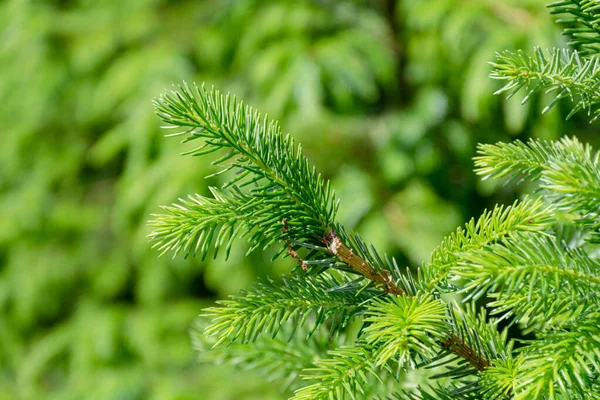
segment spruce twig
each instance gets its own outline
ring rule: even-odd
[[[356,254],[341,241],[337,232],[332,230],[325,236],[325,241],[327,248],[343,262],[351,267],[357,272],[379,285],[384,286],[384,290],[390,294],[400,296],[408,296],[406,292],[397,286],[392,279],[388,270],[386,274],[377,271],[364,260]],[[445,348],[454,353],[465,360],[480,372],[493,364],[476,351],[472,348],[456,334],[452,334],[446,339],[440,342],[441,347]]]
[[[452,334],[446,339],[439,343],[441,346],[456,354],[468,362],[480,372],[491,366],[491,362],[475,351],[464,341],[457,335]]]
[[[329,251],[341,261],[366,278],[384,287],[384,290],[388,293],[396,295],[403,295],[406,293],[395,284],[389,271],[388,270],[378,271],[355,253],[342,242],[337,232],[331,229],[325,236],[324,241]]]

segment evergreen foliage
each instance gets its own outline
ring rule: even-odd
[[[570,399],[599,397],[600,355],[600,304],[597,295],[600,284],[600,269],[595,252],[599,197],[598,154],[577,140],[565,138],[560,141],[481,145],[476,160],[477,172],[487,178],[504,178],[517,183],[527,180],[539,183],[543,197],[518,201],[509,207],[497,206],[447,237],[415,274],[348,231],[336,220],[337,202],[328,181],[317,173],[288,135],[283,135],[278,125],[218,91],[184,85],[161,96],[155,103],[157,115],[186,142],[200,140],[200,146],[186,153],[196,155],[220,152],[215,164],[226,177],[220,189],[213,189],[214,198],[196,197],[165,209],[169,214],[156,215],[152,223],[157,229],[150,235],[161,251],[197,253],[205,257],[210,245],[229,251],[233,237],[248,236],[251,250],[279,244],[279,253],[294,258],[299,263],[293,276],[261,282],[252,290],[205,311],[206,326],[195,334],[199,342],[206,341],[227,361],[235,358],[227,353],[242,354],[240,359],[295,388],[293,399],[351,399],[390,396],[400,399]],[[551,52],[550,60],[537,50],[535,59],[506,52],[494,66],[493,77],[511,80],[502,91],[545,90],[554,94],[554,102],[570,95],[574,102],[572,114],[581,109],[592,109],[597,101],[594,86],[597,61],[587,48],[586,59],[565,50]],[[308,365],[297,357],[281,357],[277,374],[268,361],[280,351],[280,335],[285,333],[292,344],[300,338],[320,344],[318,333],[326,327],[337,348],[312,347],[315,357]],[[579,14],[584,24],[596,9],[587,2],[563,2],[552,5],[557,12]],[[407,373],[415,370],[426,370],[430,379],[411,390],[405,387]],[[523,341],[508,330],[507,323],[531,335]],[[578,232],[579,241],[569,243],[561,239],[568,230]],[[252,345],[264,346],[269,337],[273,342],[262,357]]]
[[[557,49],[549,50],[547,55],[539,48],[535,48],[533,57],[520,50],[516,52],[506,51],[497,55],[497,61],[493,63],[494,71],[491,76],[496,79],[509,80],[507,84],[495,93],[508,92],[508,99],[522,89],[528,93],[522,101],[526,102],[533,93],[540,92],[552,93],[554,98],[542,111],[544,113],[551,109],[561,98],[568,98],[575,104],[567,118],[581,110],[587,110],[588,115],[594,115],[593,122],[598,114],[598,103],[600,99],[600,63],[597,58],[582,59],[577,51],[572,51],[568,49]]]
[[[292,395],[300,386],[317,382],[300,378],[301,371],[339,347],[353,345],[365,313],[363,303],[341,331],[330,336],[331,320],[327,320],[306,340],[314,326],[317,307],[290,340],[291,330],[285,322],[274,340],[267,334],[246,345],[238,341],[202,355],[267,373],[264,379],[249,371],[196,362],[197,353],[189,346],[189,325],[201,309],[242,289],[251,294],[253,281],[283,283],[282,275],[301,262],[290,258],[268,262],[279,251],[289,255],[287,242],[244,256],[260,229],[248,233],[241,214],[235,238],[224,263],[228,240],[218,244],[219,257],[212,259],[219,227],[196,258],[160,257],[147,244],[148,216],[173,201],[190,210],[205,209],[220,197],[236,198],[236,191],[219,189],[235,172],[201,178],[219,171],[195,157],[180,157],[178,141],[164,140],[148,101],[174,82],[203,81],[232,92],[282,124],[343,200],[336,214],[337,232],[345,244],[371,265],[385,289],[389,273],[411,297],[427,289],[416,270],[445,236],[465,221],[497,203],[508,204],[527,188],[479,181],[471,172],[475,143],[536,137],[552,140],[574,131],[584,142],[596,140],[595,128],[583,114],[564,121],[569,110],[560,106],[541,117],[535,98],[524,107],[493,96],[496,83],[487,78],[489,57],[495,50],[555,46],[558,30],[544,8],[544,0],[428,0],[319,1],[309,0],[178,0],[100,1],[0,0],[0,132],[0,400],[95,400],[99,399],[162,400],[203,399],[270,400]],[[316,278],[322,272],[335,276],[336,292],[387,296],[328,252],[305,256],[326,246],[303,247],[292,239],[288,242]],[[422,369],[396,380],[383,377],[385,387],[376,378],[364,391],[382,396],[404,387],[424,386],[431,371]],[[575,248],[588,238],[589,230],[562,224],[555,235]],[[451,293],[455,282],[444,279],[436,290]],[[353,232],[358,232],[378,249],[363,244]],[[404,265],[416,268],[409,275]]]
[[[329,321],[331,333],[338,332],[348,325],[354,315],[364,310],[363,304],[371,298],[372,294],[367,289],[358,295],[330,275],[323,273],[314,277],[304,277],[282,278],[282,284],[271,280],[257,284],[253,290],[242,297],[236,297],[218,302],[222,306],[205,309],[204,316],[212,319],[212,324],[206,328],[206,333],[217,338],[215,347],[225,342],[234,342],[249,343],[255,341],[259,335],[265,334],[275,337],[284,324],[291,324],[292,337],[296,328],[300,328],[310,320],[311,328],[307,335],[308,339],[324,322]]]
[[[592,122],[598,117],[600,60],[595,56],[600,50],[600,26],[598,22],[599,10],[595,1],[564,0],[550,4],[551,13],[562,16],[557,22],[567,25],[563,34],[573,37],[569,44],[579,50],[557,49],[548,50],[546,55],[538,46],[534,50],[534,56],[529,56],[523,51],[506,51],[497,54],[497,60],[492,64],[494,68],[491,77],[496,79],[509,80],[507,84],[495,93],[508,92],[509,98],[524,88],[527,93],[522,102],[526,102],[533,93],[540,92],[552,93],[553,100],[543,109],[543,113],[549,111],[561,98],[569,98],[574,105],[567,118],[582,110],[586,110],[589,115],[593,115]]]
[[[476,223],[474,218],[462,228],[458,228],[456,232],[446,237],[440,246],[433,251],[430,263],[424,264],[419,270],[420,281],[428,282],[427,291],[436,289],[441,291],[452,290],[452,287],[448,285],[446,278],[451,269],[461,258],[461,254],[479,249],[521,232],[541,231],[555,220],[549,207],[540,199],[533,201],[527,198],[522,201],[517,201],[511,206],[506,207],[502,205],[496,206],[492,211],[484,211]]]
[[[568,0],[564,1],[558,1],[549,5],[552,14],[561,16],[556,22],[567,25],[564,30],[564,34],[571,37],[569,45],[582,48],[582,54],[587,55],[594,55],[600,51],[600,47],[597,42],[600,37],[600,26],[598,22],[599,11],[598,6],[595,1],[585,0]]]
[[[297,389],[300,373],[306,369],[314,366],[315,360],[326,357],[329,350],[333,350],[345,341],[342,336],[331,336],[329,330],[323,328],[315,330],[307,325],[291,328],[285,324],[275,337],[268,335],[259,335],[256,340],[248,344],[233,342],[225,347],[214,347],[215,337],[204,336],[205,320],[200,320],[192,333],[193,344],[196,350],[200,352],[200,360],[207,363],[234,365],[242,369],[257,371],[269,381],[275,381],[287,389]],[[290,329],[295,329],[296,333],[292,335]],[[310,340],[306,339],[310,336]]]
[[[597,221],[598,212],[598,198],[600,198],[600,178],[598,167],[600,154],[593,152],[590,145],[584,145],[575,138],[565,138],[559,141],[549,142],[531,141],[527,144],[517,141],[508,144],[504,143],[499,143],[495,145],[479,145],[480,155],[475,158],[476,172],[485,177],[502,178],[507,177],[512,181],[520,181],[527,179],[540,182],[540,188],[544,189],[545,196],[558,208],[568,211],[575,211],[579,223],[590,228],[588,233],[594,242],[598,241],[598,230],[600,226]]]
[[[303,371],[303,379],[316,382],[306,384],[296,391],[292,399],[297,400],[343,398],[349,397],[353,398],[370,397],[377,393],[378,385],[385,385],[382,375],[385,375],[383,370],[375,366],[371,347],[362,343],[351,346],[343,346],[328,352],[326,357],[314,362],[314,366]]]
[[[392,360],[397,363],[400,368],[413,368],[422,362],[435,356],[435,350],[438,342],[444,339],[449,328],[444,304],[430,295],[419,295],[415,296],[398,296],[389,301],[385,299],[372,300],[365,314],[365,322],[367,326],[364,330],[364,340],[374,347],[373,358],[376,365],[383,365]]]
[[[329,186],[303,156],[300,147],[296,148],[289,134],[283,136],[278,125],[228,96],[223,96],[217,91],[196,87],[192,89],[186,85],[179,90],[164,95],[155,102],[157,112],[161,119],[175,128],[190,127],[180,134],[186,134],[186,141],[202,139],[202,145],[186,153],[195,156],[205,155],[220,150],[227,150],[225,154],[212,163],[222,168],[217,174],[235,170],[235,177],[224,184],[224,188],[231,188],[232,196],[223,195],[214,190],[215,200],[207,200],[211,206],[206,208],[200,197],[196,199],[197,206],[190,210],[183,206],[169,208],[174,218],[160,218],[154,223],[161,228],[155,231],[154,236],[163,250],[200,247],[204,254],[211,242],[216,228],[222,226],[216,239],[217,248],[226,240],[229,244],[239,230],[235,224],[240,219],[244,224],[245,232],[252,231],[250,251],[259,247],[267,247],[285,235],[298,241],[309,242],[324,236],[326,228],[332,224],[338,204]],[[243,193],[242,188],[250,188]]]

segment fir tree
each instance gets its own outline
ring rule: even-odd
[[[536,141],[480,145],[475,164],[478,175],[519,183],[527,180],[538,184],[538,195],[489,210],[448,236],[416,272],[402,266],[336,222],[338,200],[328,181],[313,168],[290,136],[282,134],[279,125],[229,96],[212,89],[184,84],[155,100],[157,115],[187,141],[199,145],[186,153],[197,157],[217,152],[220,157],[213,162],[228,179],[224,187],[211,189],[212,197],[195,195],[164,208],[165,214],[155,216],[151,237],[159,251],[204,256],[224,251],[226,258],[236,237],[248,240],[251,252],[275,248],[275,256],[294,257],[299,265],[289,276],[258,282],[254,288],[206,310],[194,339],[198,348],[212,348],[204,356],[262,370],[269,378],[281,380],[295,390],[293,400],[385,397],[399,399],[600,399],[600,267],[596,244],[599,239],[600,155],[573,137],[554,142]],[[509,81],[500,92],[528,91],[528,95],[543,91],[554,93],[554,102],[566,97],[573,102],[573,113],[583,109],[595,118],[600,112],[598,52],[600,41],[597,1],[570,1],[551,4],[552,13],[560,14],[576,50],[535,51],[533,56],[508,52],[499,54],[491,77]],[[412,390],[402,385],[411,370],[425,370],[430,379]],[[517,325],[531,338],[523,341],[509,335],[507,325]]]

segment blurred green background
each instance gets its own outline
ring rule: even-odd
[[[147,221],[158,208],[192,192],[207,194],[207,185],[220,183],[202,178],[213,171],[206,160],[179,156],[182,147],[177,140],[163,138],[150,101],[165,89],[184,80],[203,82],[231,92],[277,120],[303,144],[307,157],[332,181],[341,200],[340,221],[407,265],[418,266],[447,232],[496,203],[512,201],[516,189],[479,181],[471,172],[475,143],[531,137],[553,139],[568,133],[590,140],[594,131],[583,116],[564,122],[569,107],[561,106],[542,117],[540,111],[549,99],[535,99],[525,106],[493,96],[500,83],[487,79],[495,50],[564,44],[545,7],[545,0],[374,0],[370,1],[284,0],[34,0],[3,0],[0,7],[0,399],[178,399],[280,399],[287,395],[254,373],[198,363],[188,333],[198,312],[216,299],[249,287],[256,278],[288,271],[293,264],[287,259],[272,263],[261,253],[244,258],[244,244],[237,245],[228,263],[221,258],[207,261],[160,258],[147,242]]]

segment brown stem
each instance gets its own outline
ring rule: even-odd
[[[333,254],[340,260],[357,272],[379,285],[383,285],[385,292],[399,296],[404,295],[408,296],[405,291],[397,287],[391,276],[390,272],[386,270],[380,271],[377,270],[356,254],[342,242],[338,234],[333,229],[326,233],[324,241],[329,251]],[[492,364],[474,350],[456,334],[452,334],[449,338],[440,343],[441,346],[448,349],[468,362],[480,372]]]
[[[481,372],[492,364],[475,351],[469,347],[470,346],[459,337],[454,334],[447,339],[441,342],[442,347],[449,348],[453,352],[461,357],[466,360],[474,367],[480,372]]]
[[[282,236],[284,241],[286,245],[287,251],[290,256],[298,261],[304,271],[308,271],[308,267],[307,263],[303,260],[293,248],[290,242],[289,238],[286,237],[287,230],[288,228],[287,224],[287,220],[285,217],[282,221]]]
[[[325,235],[325,243],[330,252],[347,265],[367,278],[379,285],[382,285],[387,293],[398,295],[402,295],[406,293],[396,285],[393,280],[389,271],[385,270],[379,271],[372,267],[367,262],[357,255],[340,240],[338,233],[332,230]]]

